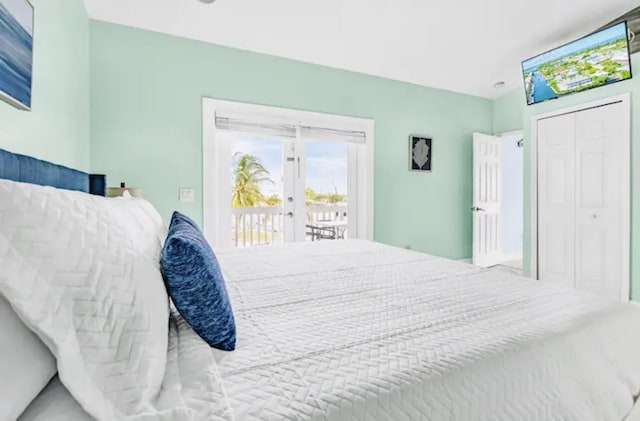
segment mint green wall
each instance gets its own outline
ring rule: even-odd
[[[101,22],[91,22],[92,118],[91,167],[94,172],[106,172],[113,186],[121,181],[144,189],[146,195],[167,218],[174,209],[184,211],[202,221],[202,133],[201,100],[203,96],[238,101],[375,119],[375,239],[400,246],[410,245],[416,249],[454,258],[465,258],[471,256],[471,140],[473,131],[491,132],[492,104],[489,100],[248,52]],[[408,172],[408,134],[426,134],[434,137],[434,173],[418,174]],[[198,200],[192,204],[177,202],[179,187],[195,187]]]
[[[20,111],[5,103],[0,101],[0,147],[11,151],[30,155],[85,170],[89,170],[90,124],[89,19],[82,0],[31,0],[35,8],[33,101],[31,112]]]
[[[520,130],[522,129],[523,115],[523,107],[525,105],[525,97],[522,90],[515,90],[494,100],[492,109],[493,131],[494,134],[500,134]]]
[[[630,92],[632,96],[632,132],[631,141],[632,191],[631,258],[631,282],[632,296],[634,300],[640,301],[640,191],[640,171],[635,170],[640,166],[640,149],[637,145],[640,140],[640,125],[635,117],[640,109],[640,73],[632,80],[601,88],[532,106],[527,106],[521,90],[509,93],[493,102],[493,127],[494,133],[500,133],[511,130],[524,129],[525,140],[524,181],[525,185],[524,194],[525,213],[524,218],[524,238],[525,272],[529,274],[531,250],[530,239],[531,208],[530,153],[531,116],[595,100]],[[636,70],[640,69],[640,55],[636,54],[632,58],[632,66]]]

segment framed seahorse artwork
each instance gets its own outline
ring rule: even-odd
[[[410,149],[409,153],[410,159],[410,163],[409,167],[410,171],[423,172],[432,172],[433,139],[427,136],[411,135],[409,138],[409,143]]]

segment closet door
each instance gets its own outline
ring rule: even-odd
[[[575,224],[576,228],[575,287],[594,292],[605,298],[618,299],[622,296],[621,287],[626,268],[623,248],[625,232],[625,209],[628,205],[628,173],[625,174],[624,160],[629,160],[627,144],[625,149],[625,140],[624,107],[622,102],[576,113],[576,141],[575,145],[576,165],[576,189]]]
[[[571,286],[575,286],[575,190],[575,173],[576,167],[575,158],[576,118],[575,114],[568,114],[538,121],[538,244],[539,280],[558,282]]]

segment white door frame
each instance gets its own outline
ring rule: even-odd
[[[623,196],[622,208],[624,213],[623,220],[623,249],[621,264],[628,269],[622,279],[621,292],[621,299],[626,302],[630,300],[630,224],[631,212],[630,208],[631,192],[631,172],[630,168],[631,156],[630,152],[631,138],[631,100],[630,93],[610,97],[549,112],[535,115],[531,117],[531,170],[530,174],[531,192],[531,215],[530,228],[531,240],[530,263],[531,278],[538,280],[538,142],[538,121],[545,119],[578,112],[614,104],[621,103],[625,106],[624,125],[624,132],[628,134],[626,143],[628,160],[623,160],[620,164],[625,175],[623,179],[625,184],[620,188],[628,193]]]
[[[324,127],[348,131],[360,131],[366,134],[362,159],[358,159],[357,175],[347,182],[357,184],[357,203],[364,203],[364,206],[357,206],[357,231],[352,238],[373,240],[374,230],[374,120],[370,119],[352,117],[236,102],[214,99],[204,97],[202,101],[203,125],[203,221],[205,237],[214,245],[223,244],[222,233],[230,233],[220,222],[220,218],[213,217],[214,211],[221,205],[219,201],[223,189],[230,189],[230,186],[224,186],[217,175],[222,163],[221,151],[216,142],[217,129],[215,122],[216,113],[247,117],[263,122],[268,121],[295,124],[301,126]]]
[[[500,137],[502,138],[511,137],[519,135],[523,135],[523,130],[521,129],[517,130],[494,134],[494,136]]]

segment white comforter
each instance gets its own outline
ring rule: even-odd
[[[480,269],[469,265],[367,242],[353,241],[294,245],[273,249],[218,251],[218,256],[225,272],[238,325],[238,346],[235,353],[214,352],[233,413],[237,420],[533,420],[620,421],[629,413],[640,392],[640,307],[601,302],[597,297],[539,282],[531,282],[501,271]]]
[[[621,421],[631,410],[640,390],[640,309],[627,305],[602,303],[597,297],[538,282],[530,282],[503,272],[482,270],[465,264],[367,242],[327,242],[250,250],[221,250],[217,253],[225,273],[238,324],[238,343],[236,352],[211,351],[177,315],[169,318],[157,261],[164,230],[155,211],[143,201],[118,202],[70,192],[0,181],[0,290],[21,317],[44,340],[58,360],[59,376],[25,414],[23,420],[55,420],[54,415],[67,413],[65,420],[81,419],[78,405],[63,404],[61,383],[88,417],[100,420],[330,420],[540,420]]]

